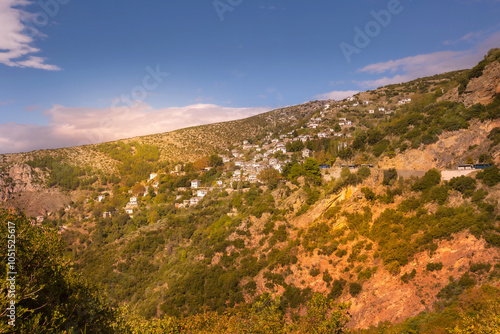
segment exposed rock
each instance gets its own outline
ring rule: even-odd
[[[29,166],[25,164],[13,164],[8,170],[8,172],[3,171],[2,173],[0,170],[0,202],[4,202],[11,198],[15,194],[23,192],[32,192],[37,190],[40,188],[35,182],[36,177],[33,169]]]
[[[462,97],[464,105],[467,107],[479,103],[486,105],[490,103],[494,100],[496,94],[500,93],[500,62],[497,61],[486,66],[481,77],[471,79]]]
[[[417,149],[411,149],[397,155],[393,158],[386,157],[378,163],[380,167],[385,169],[390,168],[395,168],[399,170],[409,170],[426,171],[432,168],[444,169],[445,168],[455,168],[459,163],[464,163],[467,155],[475,155],[469,150],[469,146],[478,145],[478,153],[483,146],[489,146],[487,136],[492,129],[500,126],[500,120],[486,122],[475,122],[467,129],[444,133],[439,137],[439,141],[433,144]],[[497,156],[494,156],[495,163],[500,163]]]
[[[468,84],[464,92],[460,96],[458,87],[455,87],[446,92],[443,96],[438,99],[438,101],[450,101],[463,103],[467,108],[475,104],[479,103],[486,105],[492,102],[496,95],[500,93],[500,61],[495,61],[484,68],[483,73],[480,77],[471,79]]]

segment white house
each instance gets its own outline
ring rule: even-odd
[[[128,205],[132,206],[136,205],[134,206],[138,205],[137,198],[138,197],[130,197],[129,203]]]
[[[374,114],[375,112],[375,110],[371,109],[369,110],[369,114]]]
[[[99,195],[98,198],[98,202],[103,202],[101,201],[105,199],[105,195]]]
[[[378,110],[383,112],[384,110],[385,112],[385,108],[383,107],[379,107]]]
[[[282,151],[280,152],[285,153],[287,152],[286,147],[284,144],[278,144],[276,147],[276,151]]]
[[[201,187],[201,181],[199,180],[192,180],[191,183],[191,188],[197,189],[197,188]]]
[[[275,164],[273,164],[270,166],[281,173],[282,171],[282,165],[279,163]]]
[[[199,203],[200,199],[201,198],[195,197],[194,197],[190,199],[190,205],[197,205]]]
[[[216,182],[217,186],[222,186],[223,185],[223,181],[221,180],[217,180]]]
[[[252,174],[250,175],[249,175],[247,179],[250,183],[254,183],[258,181],[257,179],[257,175],[253,174]]]
[[[327,138],[328,136],[328,134],[324,132],[320,132],[319,134],[318,132],[318,138]]]
[[[237,150],[234,150],[230,153],[232,153],[233,157],[236,157],[237,158],[243,155],[242,153]]]
[[[299,138],[302,142],[305,142],[309,140],[310,138],[310,136],[308,135],[300,135]]]
[[[155,173],[151,173],[149,179],[150,180],[152,180],[158,176],[159,175]]]
[[[306,148],[305,147],[302,151],[302,154],[303,158],[308,158],[310,157],[312,152],[310,152],[312,151]]]
[[[207,195],[208,191],[206,190],[201,190],[201,189],[197,191],[197,197],[198,197],[202,198]]]
[[[403,105],[411,102],[412,100],[411,98],[407,98],[407,99],[400,100],[398,103],[399,105]]]
[[[133,209],[131,208],[127,208],[126,207],[125,212],[130,215],[131,214],[133,214]]]

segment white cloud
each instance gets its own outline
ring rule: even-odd
[[[341,100],[345,99],[347,97],[352,96],[360,92],[356,90],[349,90],[347,91],[333,91],[331,92],[318,95],[315,96],[316,99],[322,99]]]
[[[0,153],[29,151],[37,149],[64,147],[97,143],[151,134],[166,132],[182,128],[244,118],[271,110],[265,107],[245,108],[233,108],[223,107],[211,104],[197,104],[184,107],[174,107],[155,110],[146,103],[140,102],[130,107],[90,108],[73,108],[57,105],[43,113],[49,120],[49,124],[45,126],[30,124],[22,124],[12,123],[0,124]]]
[[[443,51],[427,54],[418,55],[390,61],[372,64],[357,70],[361,73],[376,74],[394,74],[372,80],[360,81],[355,81],[361,88],[373,88],[390,84],[406,82],[422,77],[463,69],[471,68],[477,64],[491,48],[500,47],[500,30],[486,37],[482,42],[476,44],[473,48],[461,51]],[[461,38],[467,40],[475,38],[481,34],[478,33],[470,33]]]
[[[28,20],[34,16],[19,8],[30,4],[30,2],[25,0],[0,0],[0,51],[0,62],[11,67],[25,67],[48,70],[61,70],[57,65],[50,65],[45,63],[46,59],[41,57],[36,57],[31,55],[41,50],[33,46],[34,41],[34,37],[44,37],[38,31],[30,30],[29,36],[25,24],[22,22]]]

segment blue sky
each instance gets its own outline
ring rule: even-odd
[[[93,143],[127,137],[168,131],[183,127],[245,117],[282,106],[293,105],[316,99],[341,98],[356,92],[396,82],[408,81],[418,77],[474,66],[491,47],[500,47],[500,1],[496,0],[393,0],[307,1],[291,0],[190,0],[105,1],[49,0],[0,0],[0,153],[6,153]]]

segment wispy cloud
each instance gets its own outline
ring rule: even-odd
[[[490,35],[496,32],[500,29],[500,24],[498,24],[494,26],[484,30],[474,31],[470,32],[455,40],[447,40],[442,43],[445,45],[453,45],[461,43],[476,43],[480,42],[486,38]],[[496,0],[494,1],[500,2],[500,0]]]
[[[347,97],[355,95],[356,94],[360,92],[356,90],[349,90],[347,91],[333,91],[315,96],[316,99],[324,99],[341,100],[345,99]]]
[[[29,105],[31,106],[26,106],[24,110],[27,112],[31,112],[36,111],[40,109],[40,106],[38,105]]]
[[[266,107],[244,108],[233,108],[223,107],[211,104],[197,104],[184,107],[175,107],[156,110],[146,103],[140,102],[130,107],[90,108],[73,108],[57,105],[43,113],[49,120],[49,124],[45,126],[32,124],[24,124],[12,123],[0,124],[0,153],[7,153],[29,151],[38,149],[63,147],[90,144],[170,131],[181,128],[244,118],[271,110]]]
[[[433,53],[414,56],[369,65],[357,70],[358,73],[364,73],[377,75],[385,74],[387,75],[372,80],[358,81],[353,81],[361,87],[368,89],[391,84],[404,82],[413,80],[417,78],[433,75],[456,70],[470,68],[476,65],[491,48],[500,47],[500,30],[490,34],[480,42],[476,43],[474,47],[461,51],[442,51]],[[461,38],[464,39],[470,39],[486,35],[483,33],[470,33]]]
[[[43,37],[45,36],[37,32],[33,37],[27,34],[26,28],[23,22],[29,19],[33,15],[19,8],[29,5],[31,2],[24,0],[0,0],[0,51],[0,63],[4,64],[11,67],[23,67],[50,70],[60,70],[60,67],[46,63],[46,58],[33,56],[41,50],[33,46],[34,37]]]
[[[0,106],[4,106],[7,105],[12,104],[16,101],[12,100],[8,100],[10,101],[0,101]]]

